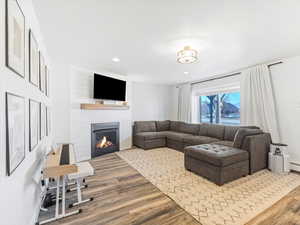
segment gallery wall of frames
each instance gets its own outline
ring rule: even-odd
[[[49,66],[43,51],[39,47],[39,43],[35,36],[35,32],[32,28],[25,26],[26,16],[23,12],[18,0],[6,0],[5,33],[5,66],[11,71],[10,76],[15,76],[19,79],[24,80],[22,84],[24,87],[35,93],[38,89],[38,94],[26,96],[22,91],[17,91],[5,90],[5,120],[6,152],[6,173],[8,177],[13,174],[23,162],[26,156],[26,151],[36,151],[38,145],[42,142],[44,138],[50,135],[51,131],[51,110],[49,105],[50,91],[50,71]]]

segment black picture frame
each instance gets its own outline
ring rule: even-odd
[[[25,55],[26,55],[25,50],[25,35],[26,31],[25,22],[25,16],[17,0],[6,0],[5,13],[5,40],[6,38],[5,45],[5,63],[7,68],[8,68],[16,74],[24,79],[25,79],[26,64],[26,60]],[[23,36],[24,41],[23,46],[23,56],[24,60],[23,63],[24,63],[23,75],[10,65],[9,60],[9,1],[15,1],[23,17],[23,31],[24,29]]]
[[[9,96],[11,96],[23,99],[24,106],[24,114],[25,112],[25,98],[22,96],[18,95],[8,92],[7,91],[5,96],[6,100],[6,140],[6,167],[7,175],[10,176],[19,166],[24,160],[26,155],[25,156],[26,142],[26,128],[25,114],[24,117],[24,143],[23,156],[22,158],[14,168],[11,168],[10,163],[10,147],[9,128],[9,112],[8,107],[9,103],[8,100]]]
[[[49,68],[50,67],[46,66],[45,71],[45,93],[48,98],[50,97],[50,81]]]
[[[46,136],[49,136],[48,127],[48,110],[49,110],[47,106],[46,107]]]
[[[51,125],[51,111],[50,107],[46,106],[46,136],[47,136],[49,137],[51,133],[51,128],[52,130]]]
[[[29,152],[33,151],[38,144],[39,144],[40,138],[40,126],[41,128],[40,121],[40,104],[39,102],[32,99],[29,99]],[[31,107],[31,103],[35,103],[38,104],[38,117],[37,119],[39,124],[38,125],[37,139],[37,143],[33,146],[32,145],[32,141],[31,136],[32,132],[31,128],[32,130],[31,124],[32,120],[31,122],[31,115],[32,111]]]
[[[45,63],[45,59],[41,51],[39,51],[39,88],[42,93],[46,94],[46,69],[47,67]]]
[[[41,127],[42,129],[41,120],[41,110],[42,104],[40,101],[39,106],[39,141],[43,140],[42,139],[41,134]]]
[[[46,128],[47,124],[47,120],[46,122],[47,116],[46,105],[44,103],[40,103],[40,140],[42,140],[46,137],[47,127]],[[43,115],[44,123],[44,127],[42,127],[42,117]],[[43,128],[45,129],[42,129]]]
[[[29,63],[29,81],[30,83],[38,88],[39,88],[40,82],[40,70],[39,72],[40,64],[40,55],[38,48],[38,44],[34,35],[31,29],[30,28],[28,38],[29,36],[28,42],[28,46],[29,46],[28,50],[28,54],[29,58],[28,57]],[[33,81],[32,83],[32,64],[31,66],[32,61],[32,57],[31,52],[32,45],[33,41],[37,47],[38,57],[38,70],[37,72],[38,82],[36,85]]]

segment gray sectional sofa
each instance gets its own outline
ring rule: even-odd
[[[220,185],[246,175],[254,173],[267,167],[267,157],[271,140],[270,134],[262,132],[258,127],[252,126],[243,127],[239,126],[228,126],[204,123],[198,124],[192,124],[176,121],[170,121],[135,121],[133,128],[133,144],[136,146],[146,150],[161,147],[168,147],[185,153],[185,168],[207,178],[212,181]]]

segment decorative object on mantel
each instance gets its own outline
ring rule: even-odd
[[[198,59],[198,52],[190,47],[191,46],[185,46],[183,50],[179,51],[177,54],[177,60],[179,63],[186,64],[192,63],[197,61]]]
[[[89,103],[82,103],[80,104],[80,108],[83,110],[126,110],[130,108],[127,104],[127,102],[123,102],[122,104],[105,104],[97,103],[93,104]]]
[[[111,101],[107,100],[109,101],[101,100],[96,100],[95,103],[96,104],[109,105],[126,106],[128,105],[128,102],[126,101]]]
[[[20,76],[24,78],[25,76],[25,17],[17,1],[15,0],[6,0],[6,66]]]

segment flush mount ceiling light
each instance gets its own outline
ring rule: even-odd
[[[186,72],[183,73],[186,75],[188,75],[190,73],[186,71]]]
[[[111,61],[115,62],[119,62],[121,60],[119,58],[115,57],[111,59],[113,60]]]
[[[179,63],[186,64],[192,63],[196,61],[197,61],[198,57],[198,52],[190,47],[191,46],[185,46],[184,49],[178,52],[177,53],[177,60]]]

